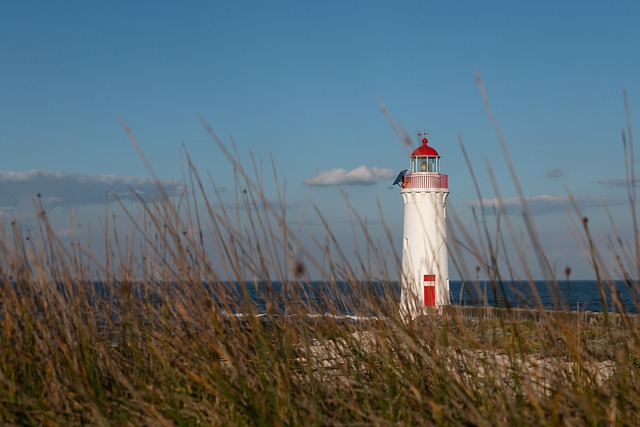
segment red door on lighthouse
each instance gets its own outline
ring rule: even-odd
[[[436,275],[424,275],[423,286],[424,284],[424,305],[434,307],[436,306]]]

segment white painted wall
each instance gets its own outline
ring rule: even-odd
[[[426,312],[424,302],[424,288],[423,281],[424,275],[436,275],[436,306],[450,305],[448,261],[446,226],[446,212],[445,205],[449,190],[441,188],[402,188],[401,193],[404,203],[403,249],[401,287],[401,314],[406,318],[413,318]]]

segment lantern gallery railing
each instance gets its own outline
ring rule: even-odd
[[[444,174],[418,173],[413,173],[405,175],[402,181],[402,188],[448,188],[448,176]]]

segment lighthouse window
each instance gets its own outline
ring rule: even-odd
[[[439,173],[439,157],[411,157],[410,166],[410,173],[422,172],[435,173]]]
[[[413,157],[411,158],[411,162],[410,169],[411,173],[420,172],[418,159],[417,157]]]
[[[428,172],[432,172],[435,173],[439,172],[438,169],[438,162],[436,157],[432,157],[428,159]]]

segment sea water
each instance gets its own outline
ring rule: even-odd
[[[599,312],[604,311],[604,306],[611,312],[639,313],[640,303],[640,283],[628,284],[622,281],[603,284],[599,286],[597,281],[589,280],[573,280],[568,282],[552,283],[543,281],[490,283],[481,281],[470,282],[450,281],[450,297],[452,305],[505,307],[518,308],[542,308],[552,310],[590,311]],[[331,284],[319,280],[306,283],[284,284],[280,282],[260,282],[251,284],[245,287],[248,297],[253,301],[258,312],[262,312],[266,309],[268,300],[283,310],[287,307],[286,299],[289,298],[302,303],[312,311],[311,315],[341,315],[353,317],[368,316],[379,307],[366,308],[362,303],[369,296],[383,300],[400,300],[400,287],[398,282],[373,282],[357,283],[339,282]],[[234,281],[239,295],[244,286]]]
[[[137,299],[143,299],[153,304],[169,301],[180,294],[187,295],[194,291],[193,286],[202,286],[202,290],[210,295],[214,303],[228,314],[233,316],[262,315],[268,312],[285,315],[290,312],[305,313],[309,316],[333,316],[360,319],[378,316],[399,302],[401,290],[398,282],[330,282],[322,281],[296,282],[259,281],[255,282],[231,282],[211,284],[131,284],[131,294]],[[600,285],[594,280],[573,280],[555,284],[543,281],[493,283],[481,281],[466,282],[450,281],[450,299],[452,305],[524,308],[542,308],[550,310],[562,310],[602,312],[605,306],[609,312],[640,313],[640,283],[628,283],[621,281]],[[103,282],[93,282],[93,291],[87,295],[96,306],[105,305],[114,310],[124,299],[121,287],[116,283],[108,285]],[[61,285],[58,290],[65,294],[74,293],[83,285],[77,284],[71,289]],[[0,319],[2,316],[2,303],[0,299]],[[16,290],[21,293],[20,287],[13,283]]]
[[[608,311],[619,312],[623,310],[629,313],[638,313],[640,301],[640,283],[627,283],[623,281],[604,283],[600,287],[597,281],[591,280],[572,280],[568,282],[553,283],[542,281],[536,281],[532,284],[528,282],[508,282],[492,284],[488,282],[478,281],[470,282],[452,281],[450,285],[451,303],[458,305],[484,305],[504,307],[533,308],[541,307],[551,310],[569,310],[602,312],[606,306]]]

